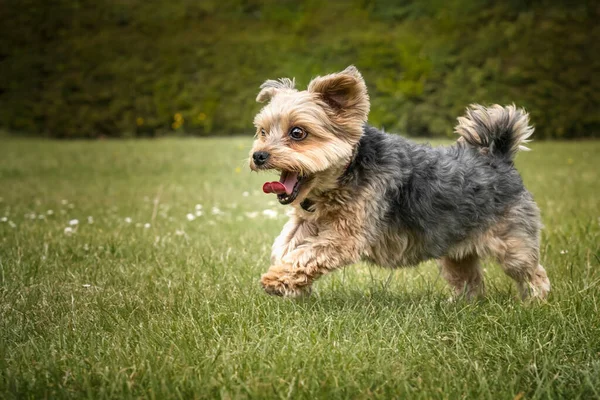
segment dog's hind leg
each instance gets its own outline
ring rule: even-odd
[[[515,235],[503,238],[503,242],[505,243],[504,250],[496,254],[498,260],[505,273],[515,280],[517,283],[522,299],[535,298],[545,299],[550,290],[550,282],[543,266],[539,264],[539,254],[536,241],[531,238]]]
[[[490,252],[499,262],[505,273],[516,281],[522,298],[537,298],[544,299],[548,295],[551,285],[545,270],[543,266],[539,264],[539,233],[541,225],[539,221],[539,212],[535,203],[527,198],[524,202],[512,207],[503,222],[498,225],[487,244]]]
[[[447,256],[440,259],[441,273],[453,289],[456,296],[464,296],[469,299],[483,295],[485,290],[481,268],[478,255],[473,254],[459,258]]]

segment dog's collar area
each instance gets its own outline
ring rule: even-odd
[[[300,206],[304,211],[309,212],[315,212],[315,202],[307,198],[305,198],[300,204]],[[358,151],[358,145],[356,145],[353,150],[352,155],[350,159],[346,165],[342,174],[342,177],[346,175],[348,172],[357,155]]]
[[[343,171],[342,176],[343,176],[348,172],[356,157],[358,153],[359,144],[357,144],[354,148],[351,156]]]
[[[309,212],[313,212],[315,211],[313,207],[315,205],[313,201],[307,198],[305,198],[300,204],[301,208],[305,211]]]
[[[346,165],[344,169],[344,173],[347,172],[350,167],[351,163],[352,165],[353,158],[351,158],[349,162]]]

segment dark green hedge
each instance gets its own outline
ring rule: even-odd
[[[5,0],[0,9],[0,127],[12,131],[58,137],[143,136],[174,134],[200,135],[253,133],[251,122],[260,105],[253,103],[259,84],[266,79],[292,75],[304,87],[312,77],[355,64],[365,75],[372,99],[371,123],[389,130],[414,135],[437,136],[450,135],[456,118],[469,103],[515,103],[528,109],[537,128],[536,138],[598,137],[600,130],[600,23],[600,7],[597,2],[447,0],[412,1],[368,0],[348,2],[303,1],[199,0],[78,0]]]

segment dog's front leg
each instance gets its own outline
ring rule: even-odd
[[[267,293],[275,295],[295,297],[309,293],[312,282],[320,276],[333,270],[358,261],[360,257],[361,249],[360,240],[354,236],[344,232],[328,230],[328,231],[319,232],[318,236],[304,238],[304,243],[295,248],[282,257],[281,261],[271,266],[267,273],[262,276],[261,283]]]
[[[284,226],[281,233],[276,239],[272,247],[271,260],[271,265],[276,265],[281,264],[284,257],[290,252],[305,242],[306,238],[316,236],[319,231],[314,223],[298,218],[293,214]]]

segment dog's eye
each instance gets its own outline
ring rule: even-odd
[[[294,140],[299,141],[305,139],[307,135],[306,131],[299,127],[294,127],[289,131],[289,136]]]
[[[265,129],[261,129],[260,133],[262,137],[265,137],[266,136],[266,132]]]

